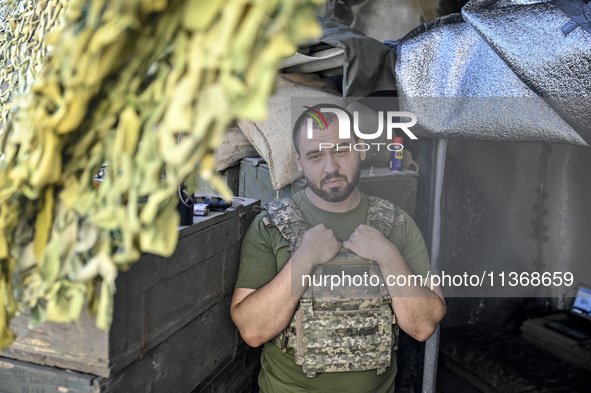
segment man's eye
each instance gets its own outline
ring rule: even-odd
[[[339,155],[343,155],[349,151],[345,150],[338,150],[333,154]]]
[[[320,158],[320,155],[316,154],[318,155],[314,155],[310,156],[310,160],[316,160]]]

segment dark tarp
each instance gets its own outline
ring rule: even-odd
[[[463,9],[462,13],[438,19],[417,28],[398,43],[396,71],[397,88],[405,109],[416,114],[419,120],[417,134],[430,137],[494,140],[537,141],[564,143],[586,146],[591,142],[591,34],[580,26],[565,34],[562,28],[574,20],[549,1],[489,1],[478,0],[469,2]],[[575,3],[583,0],[568,0]]]
[[[397,90],[402,110],[414,113],[419,121],[412,131],[419,136],[506,141],[538,141],[588,146],[591,140],[591,12],[584,0],[473,0],[463,8],[462,13],[442,17],[418,27],[393,45],[395,50],[349,27],[321,18],[324,33],[321,38],[308,44],[307,51],[323,50],[329,47],[344,49],[342,68],[342,92],[344,97],[362,97],[381,90]]]

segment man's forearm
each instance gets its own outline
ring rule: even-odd
[[[446,306],[439,288],[430,289],[425,281],[410,279],[414,275],[398,251],[398,249],[383,260],[378,262],[383,276],[390,284],[404,283],[407,285],[387,285],[388,291],[392,299],[392,306],[395,313],[398,325],[408,334],[419,341],[423,341],[430,337],[446,312]],[[405,276],[405,279],[398,280],[387,280],[388,276],[393,278],[399,276]]]
[[[292,293],[292,259],[284,267],[275,278],[265,285],[242,299],[233,299],[231,310],[232,319],[238,328],[244,340],[250,345],[255,347],[260,345],[274,337],[279,333],[289,324],[304,288],[294,287],[294,293]],[[310,274],[305,272],[293,272],[293,274]]]
[[[397,322],[401,329],[414,338],[419,341],[425,341],[433,334],[438,324],[445,314],[446,310],[445,302],[433,291],[426,288],[429,292],[426,297],[403,297],[393,298],[393,308],[395,311]]]
[[[231,306],[231,315],[243,338],[250,345],[256,347],[271,339],[279,333],[287,326],[291,319],[298,302],[306,287],[300,284],[302,275],[309,275],[317,265],[331,260],[337,253],[341,245],[332,232],[323,225],[319,224],[304,233],[300,246],[292,255],[290,259],[277,276],[265,285],[255,291],[241,288],[235,290]],[[292,278],[300,278],[299,284],[292,287]]]

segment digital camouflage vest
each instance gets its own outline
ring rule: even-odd
[[[364,259],[342,248],[333,260],[317,266],[312,273],[311,277],[322,277],[336,274],[342,277],[367,276],[379,277],[379,283],[367,286],[349,285],[342,285],[337,288],[309,285],[304,292],[288,327],[271,341],[277,345],[285,352],[288,347],[294,348],[294,360],[309,377],[314,377],[317,372],[335,372],[377,369],[377,375],[383,373],[390,364],[392,352],[395,347],[398,331],[391,308],[391,300],[376,262]],[[264,222],[268,226],[276,226],[289,243],[291,252],[300,245],[304,232],[310,227],[291,198],[283,198],[273,201],[265,207],[271,219]],[[379,230],[388,238],[394,225],[404,225],[404,214],[397,214],[395,206],[384,200],[368,196],[369,203],[366,224]]]

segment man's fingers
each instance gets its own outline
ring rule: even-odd
[[[348,240],[343,242],[342,245],[345,249],[351,250],[352,252],[355,246],[354,241],[353,243],[350,239]]]

